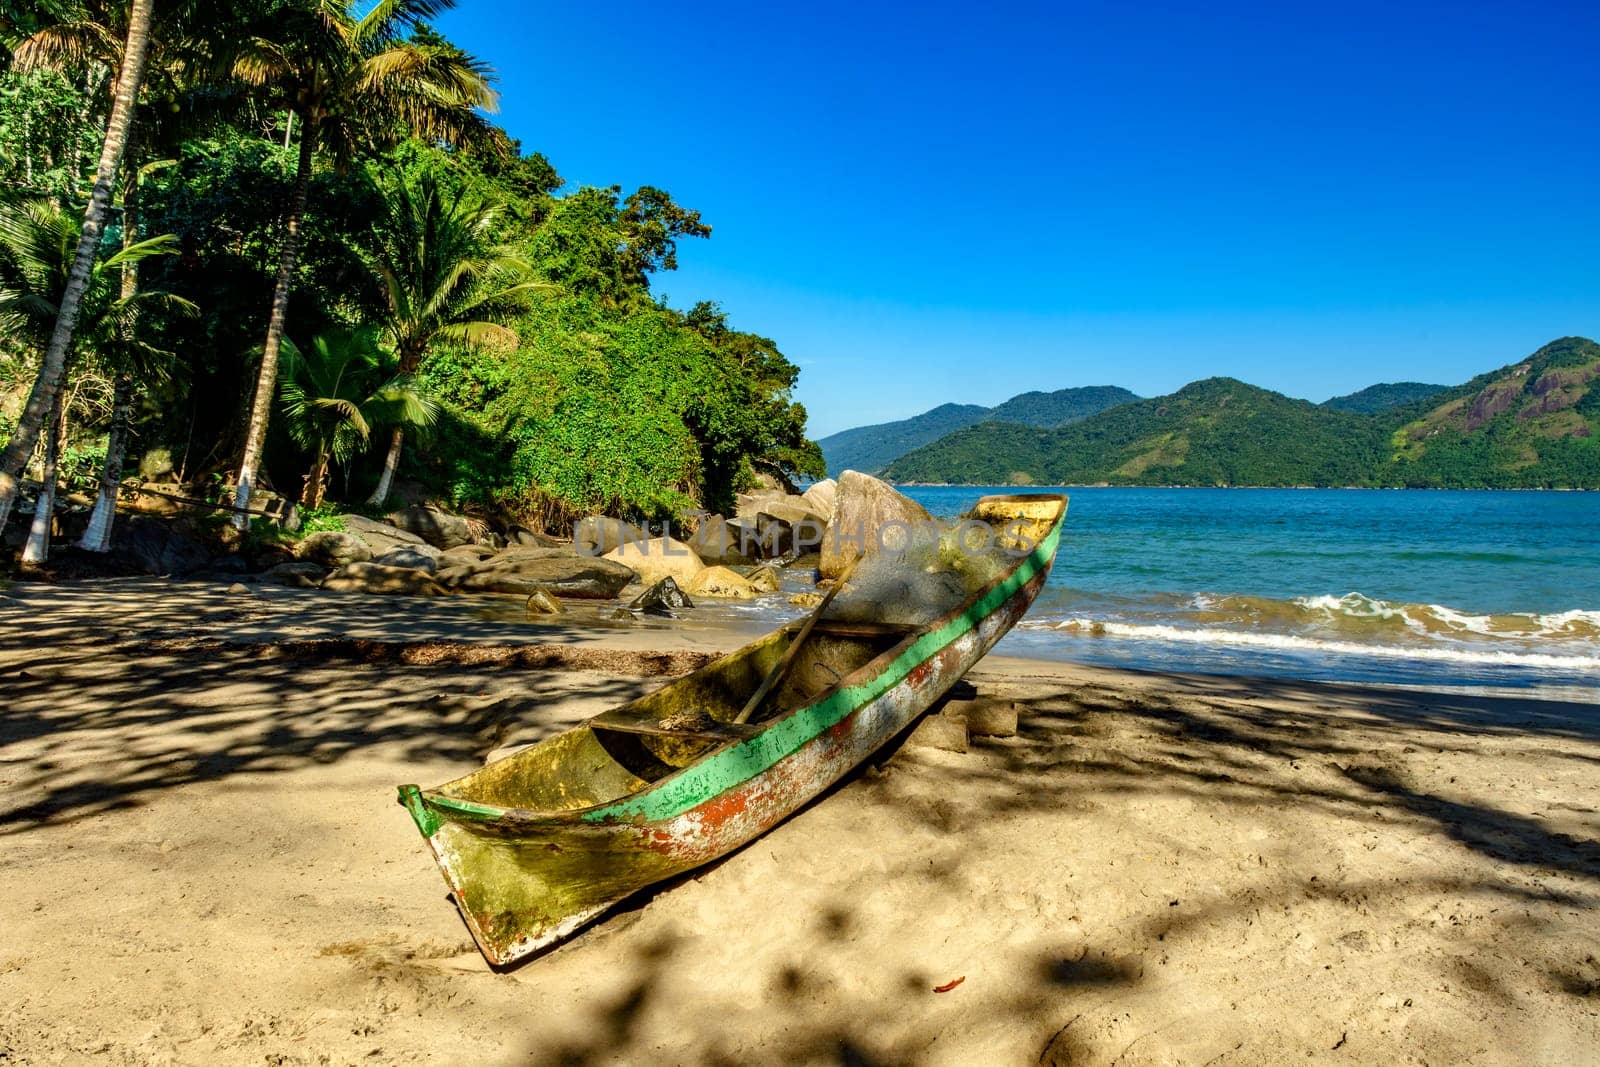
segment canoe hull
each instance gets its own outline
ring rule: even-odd
[[[765,833],[845,776],[907,727],[953,687],[1025,613],[1047,577],[1048,564],[993,611],[915,665],[898,682],[768,768],[670,818],[588,823],[570,818],[469,820],[437,818],[422,795],[403,797],[420,824],[471,933],[489,962],[505,965],[559,941],[638,890],[722,857]]]

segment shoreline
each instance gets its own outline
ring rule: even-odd
[[[892,481],[886,483],[898,488],[948,488],[1041,491],[1055,489],[1068,489],[1239,490],[1426,492],[1550,492],[1573,493],[1600,492],[1600,487],[1470,487],[1290,485],[1155,485],[1124,483],[1077,483],[1016,485],[991,483]]]
[[[560,616],[525,616],[521,596],[486,594],[446,598],[391,597],[256,584],[237,595],[219,581],[132,576],[59,582],[17,581],[0,593],[0,612],[9,606],[72,619],[75,627],[121,643],[182,638],[261,648],[288,643],[355,643],[396,645],[465,644],[535,649],[547,657],[575,659],[602,650],[633,655],[668,653],[701,656],[729,652],[806,613],[775,596],[752,602],[705,599],[677,618],[615,618],[621,601],[563,599]],[[1458,677],[1441,672],[1454,661],[1426,646],[1396,652],[1381,645],[1371,652],[1354,643],[1335,656],[1364,667],[1343,672],[1316,664],[1317,645],[1287,650],[1306,657],[1305,662],[1284,661],[1277,670],[1255,670],[1266,662],[1233,663],[1218,655],[1253,651],[1251,642],[1235,644],[1225,632],[1213,648],[1155,638],[1093,635],[1025,621],[985,660],[1111,670],[1151,677],[1189,675],[1268,682],[1296,682],[1446,694],[1465,692],[1594,699],[1600,688],[1564,666],[1543,682],[1508,674],[1506,679]],[[1172,664],[1143,662],[1158,645]],[[1393,681],[1375,674],[1371,665],[1385,666]],[[1059,647],[1041,638],[1060,632]],[[108,627],[107,614],[122,621]]]

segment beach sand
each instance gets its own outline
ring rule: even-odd
[[[1214,677],[1141,674],[992,657],[968,678],[980,693],[1022,703],[1019,736],[976,740],[967,754],[894,747],[785,824],[724,861],[637,898],[562,946],[508,973],[493,973],[477,954],[409,817],[393,800],[396,783],[436,784],[476,767],[488,750],[560,729],[747,639],[738,628],[668,623],[649,628],[482,623],[460,604],[137,580],[65,586],[13,585],[0,600],[0,900],[0,1063],[352,1063],[1503,1064],[1600,1062],[1600,709],[1580,703]]]

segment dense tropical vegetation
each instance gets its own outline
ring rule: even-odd
[[[429,496],[537,526],[596,509],[652,517],[694,504],[722,507],[760,474],[821,475],[821,452],[805,438],[805,411],[790,398],[798,371],[769,339],[734,329],[715,304],[672,309],[654,295],[652,278],[677,266],[677,242],[711,235],[704,219],[659,188],[570,187],[542,155],[524,151],[488,118],[496,103],[492,71],[439,34],[430,22],[454,0],[395,0],[351,6],[342,0],[32,0],[0,10],[0,414],[0,526],[9,517],[27,474],[42,482],[45,525],[55,480],[101,497],[83,547],[108,548],[123,469],[154,455],[182,482],[236,507],[240,523],[272,493],[314,505],[329,497],[355,507]]]
[[[887,474],[904,481],[1028,484],[1375,486],[1443,488],[1600,488],[1600,346],[1584,338],[1562,338],[1520,361],[1453,388],[1397,386],[1377,387],[1351,410],[1337,404],[1316,405],[1223,377],[1194,382],[1171,395],[1124,404],[1056,430],[991,420],[955,431],[890,463]]]

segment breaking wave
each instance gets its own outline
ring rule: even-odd
[[[1580,672],[1600,672],[1600,610],[1573,610],[1550,613],[1512,612],[1479,615],[1436,604],[1391,602],[1356,593],[1304,596],[1287,600],[1252,596],[1206,594],[1088,603],[1075,596],[1074,609],[1023,622],[1024,629],[1063,631],[1078,635],[1151,640],[1286,653],[1468,663]]]

